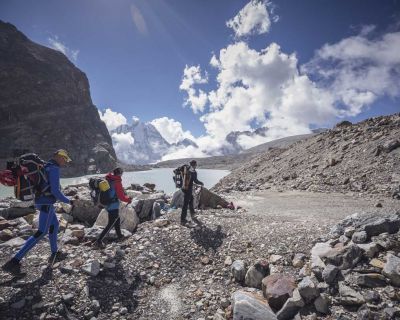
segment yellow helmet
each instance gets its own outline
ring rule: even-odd
[[[71,162],[72,160],[69,156],[66,150],[62,149],[57,150],[54,154],[55,155],[57,155],[63,157],[66,161],[67,162]]]

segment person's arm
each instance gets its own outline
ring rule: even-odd
[[[65,203],[70,204],[71,202],[60,190],[60,185],[59,168],[54,166],[50,168],[49,173],[49,179],[50,189],[53,196],[58,200]]]
[[[198,180],[197,177],[197,172],[195,172],[197,171],[193,172],[193,182],[199,185],[204,186],[204,183]]]
[[[124,202],[130,203],[132,200],[131,198],[126,196],[123,189],[122,184],[120,181],[116,181],[115,184],[115,189],[118,199]]]

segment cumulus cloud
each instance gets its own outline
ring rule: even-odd
[[[59,40],[58,36],[53,36],[55,37],[49,37],[48,40],[49,46],[54,49],[61,52],[69,58],[74,62],[76,62],[78,57],[79,51],[80,50],[74,50],[67,47],[64,43]]]
[[[170,118],[166,117],[161,117],[163,118],[158,118],[151,121],[150,123],[158,130],[165,140],[171,144],[179,142],[186,138],[194,141],[195,139],[189,131],[184,131],[180,122]]]
[[[134,143],[134,139],[130,131],[126,133],[113,133],[112,136],[113,145],[116,152],[119,156],[119,157],[123,157],[122,158],[118,160],[126,161],[128,164],[130,160],[130,152]]]
[[[186,65],[184,71],[182,81],[179,89],[186,92],[188,96],[184,103],[184,105],[190,106],[194,113],[203,112],[204,108],[208,101],[206,93],[202,89],[197,90],[193,88],[194,85],[199,84],[204,84],[208,82],[208,76],[206,73],[204,76],[201,74],[201,70],[200,66],[192,66],[190,67]]]
[[[304,71],[319,79],[319,85],[332,92],[337,103],[341,105],[341,114],[344,116],[355,116],[361,112],[379,98],[383,96],[396,97],[400,96],[400,83],[399,79],[400,71],[400,32],[387,33],[377,38],[368,38],[370,32],[374,29],[373,26],[365,26],[359,35],[346,38],[334,44],[327,44],[317,51],[313,59],[303,67]]]
[[[118,126],[122,125],[127,124],[127,120],[124,115],[120,113],[112,111],[109,107],[104,112],[104,113],[99,110],[100,119],[106,124],[108,130],[110,131],[117,128]]]
[[[252,0],[243,7],[236,16],[226,22],[226,25],[234,30],[236,37],[241,37],[246,36],[252,34],[261,34],[266,33],[270,30],[271,22],[270,17],[267,8],[267,3],[264,1],[256,0]]]

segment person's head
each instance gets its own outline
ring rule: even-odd
[[[122,176],[123,172],[123,169],[119,167],[115,168],[113,171],[113,175],[118,176]]]
[[[194,168],[198,167],[197,166],[197,161],[196,160],[192,160],[189,162],[190,166],[192,166]]]
[[[62,149],[60,149],[53,153],[53,158],[57,163],[60,166],[65,166],[67,162],[68,163],[72,161],[68,154],[66,150]]]

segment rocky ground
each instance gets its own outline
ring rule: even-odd
[[[276,319],[276,312],[286,300],[286,311],[302,314],[301,319],[331,318],[356,319],[358,309],[385,314],[394,319],[399,301],[399,290],[386,275],[372,277],[379,287],[366,290],[357,283],[359,273],[378,273],[379,269],[369,270],[363,264],[368,262],[361,251],[357,251],[353,269],[358,268],[357,275],[342,268],[344,254],[354,241],[368,243],[372,239],[352,239],[363,223],[355,219],[346,220],[329,235],[330,228],[350,214],[363,213],[378,217],[400,210],[400,201],[391,199],[368,199],[337,194],[326,194],[296,191],[284,192],[262,191],[261,192],[231,193],[229,198],[242,208],[237,210],[213,209],[199,212],[200,225],[194,229],[178,225],[179,213],[173,209],[157,220],[141,223],[133,234],[120,243],[110,241],[104,250],[94,250],[84,245],[87,239],[93,239],[100,229],[76,225],[68,227],[68,235],[73,234],[78,240],[64,245],[64,250],[68,252],[67,258],[48,269],[49,244],[44,240],[31,251],[23,262],[23,277],[14,277],[1,271],[0,298],[0,319],[63,319],[67,317],[81,319],[238,319],[249,311],[254,319]],[[12,231],[12,239],[1,244],[0,263],[5,262],[20,244],[17,237],[26,238],[33,230],[24,218],[0,221],[0,229]],[[398,256],[400,248],[395,245],[399,238],[399,232],[382,237],[390,239],[385,249],[382,238],[375,255],[381,267],[385,264],[388,252]],[[269,274],[279,278],[278,294],[269,292],[261,282],[269,281],[269,290],[273,290],[277,279],[264,280]],[[327,265],[335,265],[328,282],[317,278],[316,273],[322,275]],[[329,248],[339,243],[347,244],[335,247],[335,254],[324,256]],[[327,250],[309,252],[317,242],[324,243],[316,246]],[[313,263],[316,253],[322,262],[316,268]],[[317,298],[320,310],[329,313],[318,312],[313,304]],[[255,309],[263,318],[255,318]],[[243,311],[244,303],[252,308]],[[322,309],[328,303],[330,312]],[[348,298],[340,299],[339,291]]]
[[[306,140],[299,141],[287,148],[274,148],[244,164],[222,180],[215,186],[214,190],[221,192],[274,189],[283,190],[304,190],[318,192],[335,192],[380,195],[388,197],[400,197],[400,113],[395,115],[372,118],[356,124],[352,124],[346,121],[338,124],[335,128],[321,133]]]

